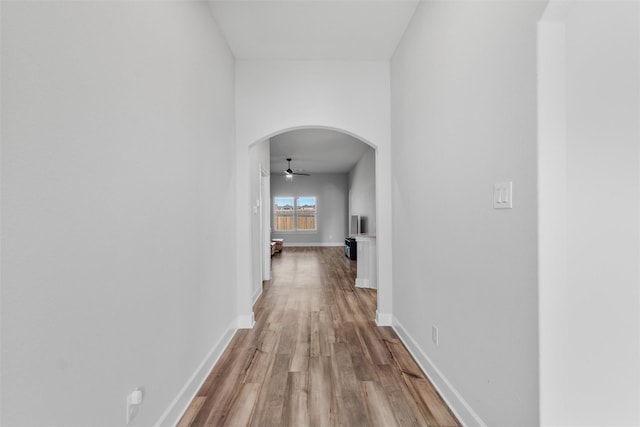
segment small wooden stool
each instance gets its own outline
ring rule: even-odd
[[[280,252],[278,253],[282,252],[283,244],[283,239],[272,239],[272,244],[275,243],[275,251]]]

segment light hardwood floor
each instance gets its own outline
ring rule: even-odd
[[[447,427],[460,425],[390,327],[375,326],[376,294],[374,290],[355,288],[356,263],[344,257],[342,248],[286,248],[272,258],[273,278],[254,308],[257,323],[252,330],[239,330],[236,334],[179,423],[179,427],[200,426],[429,426]]]

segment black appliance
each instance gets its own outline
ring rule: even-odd
[[[353,260],[357,260],[357,243],[355,238],[351,237],[347,237],[346,239],[345,237],[345,256],[350,259]]]

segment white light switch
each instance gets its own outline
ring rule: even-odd
[[[130,425],[134,417],[138,414],[139,406],[141,405],[143,398],[143,392],[141,388],[137,388],[127,396],[126,403],[126,425]]]
[[[494,209],[513,209],[513,182],[503,182],[494,184],[494,204],[493,202]]]

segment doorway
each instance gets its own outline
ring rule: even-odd
[[[270,280],[272,255],[270,244],[272,238],[283,239],[285,247],[344,247],[345,240],[350,234],[349,218],[357,214],[367,226],[365,232],[376,234],[376,150],[360,139],[338,130],[322,128],[304,128],[281,132],[251,147],[250,157],[254,165],[259,165],[255,178],[260,184],[251,184],[251,188],[259,188],[260,200],[255,204],[260,205],[259,236],[255,235],[252,239],[259,248],[260,280]],[[292,200],[292,207],[296,206],[296,201],[307,200],[318,201],[314,227],[296,227],[297,222],[291,221],[288,229],[273,228],[272,208],[274,198]],[[290,168],[300,175],[286,176],[282,172]],[[269,168],[263,167],[268,160]],[[258,298],[254,293],[254,302]]]
[[[282,166],[275,166],[270,164],[272,140],[291,131],[300,130],[326,130],[353,138],[360,144],[364,144],[369,154],[368,159],[373,173],[366,187],[372,193],[371,218],[368,218],[369,232],[374,232],[378,242],[376,258],[377,276],[377,308],[374,321],[380,326],[391,326],[393,318],[391,312],[392,303],[391,290],[391,203],[380,204],[380,200],[391,201],[390,186],[389,150],[385,140],[382,145],[376,145],[357,135],[335,127],[317,126],[301,126],[282,130],[271,134],[246,146],[238,145],[236,152],[236,164],[239,170],[246,170],[247,174],[239,173],[236,177],[236,191],[240,194],[248,194],[252,202],[254,217],[250,218],[243,197],[237,198],[238,221],[237,226],[238,256],[237,270],[238,286],[238,328],[251,328],[254,321],[252,306],[261,293],[263,272],[267,257],[264,243],[267,239],[265,231],[268,227],[262,222],[266,219],[258,213],[257,204],[260,204],[260,209],[270,213],[272,208],[273,190],[275,179],[281,178],[280,171],[287,169],[286,158],[290,154],[282,154]],[[349,211],[349,199],[348,190],[344,192],[345,214],[343,220],[344,230],[326,233],[327,230],[316,230],[316,239],[312,242],[325,246],[335,245],[343,247],[345,238],[348,234],[347,216],[356,210]],[[265,199],[260,186],[262,171],[258,168],[260,164],[269,164],[271,191],[269,203],[259,202],[258,198]],[[306,243],[287,234],[284,244],[285,248]],[[242,242],[248,242],[254,250],[249,254],[251,258],[247,260],[247,252],[242,250]],[[292,162],[292,169],[307,168],[304,164]],[[322,212],[328,207],[331,211],[331,206],[319,205],[318,212]],[[291,158],[300,158],[301,152],[293,152]],[[255,224],[249,227],[240,225],[245,221]],[[321,150],[322,155],[333,150]],[[317,144],[307,144],[307,148]]]

